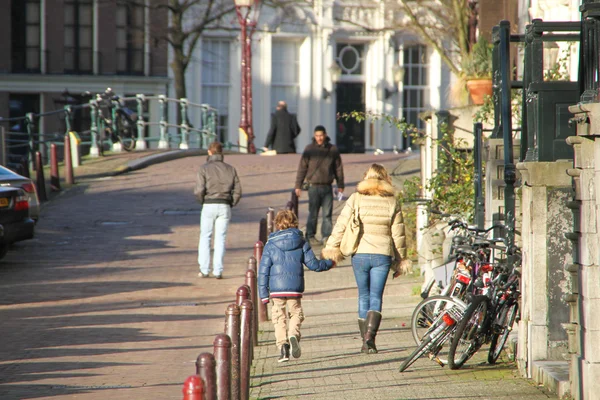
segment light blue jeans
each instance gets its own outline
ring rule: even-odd
[[[358,298],[358,306],[359,318],[366,318],[366,314],[370,310],[381,312],[382,308],[382,301],[383,293],[391,264],[391,257],[379,254],[357,254],[352,257],[352,265],[359,293]]]
[[[229,223],[231,216],[231,207],[226,204],[204,204],[202,208],[200,220],[200,234],[198,250],[198,262],[201,273],[208,274],[210,271],[210,250],[211,238],[214,230],[213,275],[222,275],[226,236]]]

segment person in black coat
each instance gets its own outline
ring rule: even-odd
[[[276,108],[276,112],[272,114],[271,124],[264,147],[267,149],[270,147],[278,153],[276,154],[292,153],[296,153],[295,138],[300,134],[301,129],[294,114],[290,114],[287,109],[287,105],[285,101],[279,101]]]

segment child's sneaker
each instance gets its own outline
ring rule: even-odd
[[[295,336],[291,336],[289,339],[291,350],[292,356],[295,358],[299,358],[301,355],[301,351],[298,338]]]
[[[290,345],[288,344],[284,344],[281,348],[281,354],[279,360],[278,358],[278,362],[285,362],[289,361],[290,349]]]

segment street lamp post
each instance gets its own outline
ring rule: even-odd
[[[247,148],[249,153],[256,153],[252,123],[252,87],[251,64],[251,39],[257,24],[260,0],[234,0],[237,14],[241,29],[241,112],[239,129],[247,138]]]

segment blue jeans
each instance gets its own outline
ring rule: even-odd
[[[357,254],[352,257],[352,264],[359,294],[358,297],[358,306],[359,318],[366,318],[366,314],[370,310],[381,312],[382,308],[382,299],[384,290],[392,260],[390,256],[378,254]]]
[[[322,208],[322,222],[321,231],[322,239],[329,237],[332,231],[332,217],[333,199],[332,186],[330,185],[315,186],[311,185],[308,190],[308,195],[309,213],[306,228],[306,235],[307,239],[314,237],[316,233],[319,209]]]
[[[225,250],[225,243],[228,226],[231,218],[231,207],[226,204],[204,204],[202,208],[200,220],[200,234],[198,250],[198,261],[201,273],[208,274],[210,270],[210,249],[211,237],[214,230],[214,240],[213,275],[222,275],[223,269],[223,261]]]

